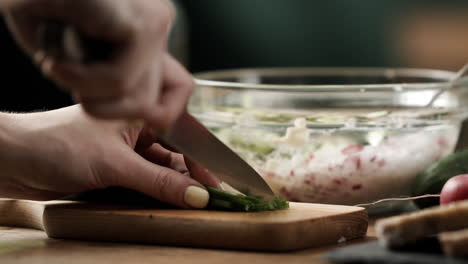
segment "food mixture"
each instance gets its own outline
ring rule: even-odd
[[[402,114],[395,115],[395,125],[379,126],[379,120],[388,120],[392,118],[391,113],[383,111],[366,114],[364,123],[355,119],[338,128],[328,125],[336,121],[330,116],[321,121],[316,117],[292,118],[290,126],[285,130],[266,129],[259,125],[250,126],[245,122],[246,116],[242,117],[243,121],[229,128],[217,128],[213,130],[218,137],[233,149],[259,172],[279,195],[290,201],[312,202],[353,205],[385,198],[409,195],[414,178],[427,167],[453,151],[458,135],[458,124],[437,121],[440,116],[431,116],[422,122],[407,123],[407,118],[396,118]],[[287,115],[276,116],[270,115],[262,120],[272,121],[280,119],[287,122]]]

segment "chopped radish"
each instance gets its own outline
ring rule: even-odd
[[[342,149],[342,154],[346,155],[360,152],[364,147],[361,145],[350,145]]]

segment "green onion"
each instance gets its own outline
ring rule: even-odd
[[[234,194],[215,188],[207,186],[207,189],[210,195],[210,199],[208,209],[222,210],[229,211],[251,212],[266,211],[270,211],[289,208],[289,202],[276,196],[272,200],[266,201],[261,197],[257,196],[246,196],[238,194]]]

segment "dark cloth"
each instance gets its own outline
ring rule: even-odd
[[[376,263],[383,264],[464,264],[468,263],[468,259],[456,259],[444,256],[433,244],[432,242],[421,244],[417,249],[415,245],[412,250],[398,251],[391,251],[380,246],[379,246],[377,242],[369,242],[340,248],[331,252],[324,257],[332,263],[340,263],[344,264],[351,263],[355,264],[359,263],[366,264],[372,264]]]

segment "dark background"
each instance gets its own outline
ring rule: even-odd
[[[422,67],[455,70],[468,60],[468,1],[436,1],[362,0],[358,1],[336,0],[332,1],[286,0],[178,0],[181,10],[178,17],[186,23],[181,25],[188,34],[180,48],[190,55],[186,58],[185,65],[193,72],[231,68],[285,66],[393,66]],[[52,83],[43,78],[31,62],[16,46],[2,21],[0,25],[0,58],[1,80],[0,111],[9,111],[20,112],[53,109],[73,104],[67,93],[59,89]]]
[[[43,110],[58,108],[69,105],[73,103],[67,93],[57,88],[54,84],[42,77],[40,73],[34,66],[30,58],[25,56],[12,39],[2,19],[0,26],[0,96],[0,111],[8,111],[19,112]]]

